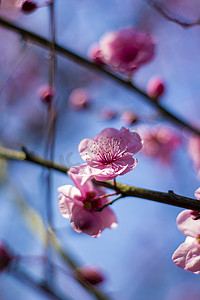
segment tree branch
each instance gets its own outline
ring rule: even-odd
[[[97,184],[116,191],[123,196],[119,198],[129,196],[151,200],[157,202],[166,204],[187,209],[189,209],[200,212],[200,201],[190,198],[175,194],[173,191],[169,191],[168,193],[160,192],[136,187],[120,183],[116,183],[116,187],[114,186],[112,181],[103,182],[99,182],[95,180],[92,180]],[[28,157],[25,152],[21,151],[17,151],[7,148],[0,146],[0,158],[32,162],[39,165],[56,170],[63,173],[66,173],[68,169],[65,167],[55,163],[51,161],[46,160],[39,156],[32,153],[33,152],[28,152]]]
[[[200,24],[200,20],[199,18],[193,21],[184,20],[186,21],[184,21],[179,18],[181,17],[175,16],[164,7],[160,5],[157,1],[151,0],[146,0],[147,4],[151,6],[156,10],[164,17],[170,21],[171,21],[185,28],[190,28],[188,27],[196,26]]]
[[[53,161],[45,159],[29,151],[28,151],[24,146],[22,151],[18,151],[8,148],[1,146],[0,147],[0,158],[2,158],[14,160],[26,161],[42,166],[53,169],[66,174],[66,173],[69,169],[66,167],[58,164]]]
[[[55,43],[55,51],[82,66],[98,73],[107,77],[111,79],[122,86],[126,87],[128,89],[137,93],[145,99],[149,103],[159,110],[163,115],[167,119],[172,121],[173,123],[182,127],[186,127],[187,128],[194,133],[200,136],[200,129],[197,128],[191,125],[180,117],[174,114],[167,109],[162,105],[148,96],[145,92],[141,90],[129,81],[123,79],[117,75],[110,72],[106,69],[91,62],[86,59]],[[1,26],[18,33],[22,35],[25,40],[29,40],[43,47],[48,49],[52,47],[52,43],[48,40],[43,37],[25,29],[11,22],[4,19],[4,18],[0,17],[0,24]]]

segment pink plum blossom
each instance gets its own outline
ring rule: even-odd
[[[106,33],[101,39],[99,43],[99,50],[102,56],[101,59],[107,64],[113,67],[117,71],[121,73],[129,76],[142,65],[146,63],[152,59],[154,55],[155,42],[152,36],[144,32],[139,31],[134,28],[127,28],[129,29],[124,29],[118,32],[115,31]]]
[[[105,190],[103,187],[95,186],[90,180],[81,185],[81,178],[79,175],[69,174],[74,183],[76,187],[69,185],[62,186],[58,188],[59,192],[61,193],[59,196],[59,208],[61,213],[64,218],[70,219],[72,228],[79,233],[83,232],[94,237],[99,237],[102,231],[106,228],[113,228],[117,226],[117,220],[113,211],[109,207],[105,207],[102,211],[96,211],[97,209],[102,207],[109,201],[109,197],[100,197],[105,195]]]
[[[200,274],[200,213],[190,210],[184,210],[178,215],[177,220],[177,225],[180,231],[187,236],[187,237],[184,243],[182,243],[174,253],[172,257],[173,262],[179,267],[192,272],[196,274]],[[200,188],[198,188],[195,193],[198,200],[200,200]]]
[[[161,162],[168,163],[172,160],[171,159],[173,153],[181,143],[181,137],[168,128],[163,126],[164,127],[156,126],[158,127],[150,128],[143,128],[139,129],[140,134],[142,139],[143,139],[143,147],[142,152],[146,155],[160,160]]]
[[[200,138],[196,135],[191,135],[189,139],[188,147],[188,151],[190,156],[191,157],[195,168],[199,176],[200,174]]]
[[[92,139],[83,139],[79,145],[79,151],[82,158],[87,163],[77,167],[72,167],[68,172],[69,175],[76,174],[82,176],[82,184],[89,179],[94,178],[99,181],[109,180],[113,179],[119,175],[123,175],[135,168],[137,164],[137,159],[131,157],[142,148],[142,142],[140,136],[135,132],[131,132],[128,128],[123,127],[119,130],[117,130],[112,128],[108,128],[104,130],[99,134]]]

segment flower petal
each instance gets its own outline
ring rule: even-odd
[[[192,210],[184,210],[178,215],[177,220],[177,225],[180,231],[184,234],[188,236],[195,237],[200,233],[200,219],[196,220],[195,219],[194,215]]]

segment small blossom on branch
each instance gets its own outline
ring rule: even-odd
[[[112,128],[108,128],[104,130],[99,134],[92,139],[83,139],[79,145],[79,151],[82,158],[87,163],[77,167],[73,167],[68,171],[68,175],[77,174],[82,177],[82,184],[89,179],[94,178],[99,181],[104,181],[113,179],[119,175],[123,175],[135,168],[137,164],[137,159],[131,157],[142,148],[142,142],[140,136],[135,132],[131,132],[128,128],[123,127],[119,130],[117,130]]]
[[[62,186],[58,188],[59,192],[61,193],[59,196],[59,206],[61,213],[64,218],[70,219],[72,228],[79,233],[83,232],[93,237],[99,237],[102,231],[106,228],[113,228],[117,226],[117,220],[113,211],[108,207],[107,207],[100,212],[95,211],[109,202],[109,197],[104,197],[105,193],[105,189],[99,186],[95,186],[90,180],[81,185],[81,177],[78,175],[69,174],[74,183],[76,187],[69,185]]]
[[[124,29],[118,32],[116,31],[106,33],[100,40],[99,44],[98,52],[96,49],[96,55],[93,55],[94,51],[90,50],[89,55],[93,61],[98,58],[106,64],[110,65],[116,71],[120,73],[125,75],[130,76],[142,65],[146,63],[152,59],[154,55],[155,42],[152,36],[144,32],[139,31],[134,28],[127,28],[129,29]]]
[[[200,215],[198,212],[190,210],[184,210],[178,215],[177,220],[177,225],[180,231],[187,236],[187,237],[184,243],[182,243],[174,253],[172,257],[173,262],[179,267],[192,272],[196,274],[200,274]],[[198,200],[200,200],[200,188],[198,188],[195,193]]]
[[[162,79],[158,77],[154,77],[150,79],[147,86],[147,91],[148,97],[149,95],[152,99],[156,100],[160,100],[159,99],[163,94],[165,91],[165,87],[164,83]]]

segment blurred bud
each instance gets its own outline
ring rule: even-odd
[[[55,95],[55,90],[51,87],[48,85],[43,85],[40,87],[39,88],[37,92],[39,97],[42,101],[43,102],[47,104],[51,103],[53,98]]]
[[[89,105],[89,98],[88,94],[86,90],[82,88],[76,88],[78,89],[74,89],[69,96],[69,104],[71,108],[75,110],[79,110],[86,109]]]
[[[110,120],[115,118],[116,116],[116,112],[113,110],[107,107],[104,107],[101,111],[101,117],[105,120]]]
[[[1,240],[0,242],[0,272],[1,272],[5,269],[7,268],[11,261],[12,260],[12,256],[11,255],[8,251],[5,245]]]
[[[93,44],[90,48],[88,52],[88,56],[90,60],[99,65],[103,65],[104,63],[102,59],[103,57],[102,58],[102,53],[98,45],[99,44]]]
[[[34,1],[24,0],[26,1],[22,1],[20,5],[21,9],[22,12],[25,13],[31,13],[38,8],[37,2],[36,4]]]
[[[154,99],[156,100],[162,96],[165,90],[165,87],[163,82],[159,77],[155,77],[151,79],[150,79],[147,85],[147,92],[148,96],[149,96]]]
[[[79,274],[82,278],[82,279],[87,281],[88,282],[93,285],[97,285],[104,281],[105,279],[101,272],[93,266],[84,266],[77,268],[78,275]]]
[[[139,120],[138,119],[134,112],[130,111],[126,111],[122,114],[121,119],[125,124],[130,125],[135,123]]]

